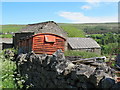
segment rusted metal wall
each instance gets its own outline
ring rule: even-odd
[[[32,50],[37,54],[50,54],[50,55],[54,53],[56,50],[61,49],[63,52],[65,48],[65,39],[57,35],[53,34],[38,34],[34,36],[33,39],[33,43]],[[51,39],[50,43],[49,40],[47,42],[45,38],[46,35],[49,35]],[[55,39],[56,40],[52,42],[53,39],[51,38],[54,37]]]
[[[19,52],[17,53],[27,53],[31,51],[33,51],[37,54],[49,54],[50,55],[54,53],[55,52],[57,51],[55,50],[61,49],[64,53],[65,47],[65,42],[66,40],[62,37],[54,34],[44,33],[40,33],[42,34],[38,34],[31,36],[33,37],[22,39],[19,41]]]

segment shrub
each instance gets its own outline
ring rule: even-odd
[[[8,57],[7,59],[5,58],[3,53],[0,53],[0,64],[2,64],[2,67],[0,69],[1,73],[0,71],[1,75],[2,81],[0,81],[1,84],[2,82],[2,86],[0,86],[2,88],[16,88],[16,86],[14,76],[14,71],[16,70],[16,66],[15,62],[11,61]]]

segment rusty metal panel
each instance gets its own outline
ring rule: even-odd
[[[44,34],[37,34],[39,35],[34,35],[33,40],[32,50],[37,54],[44,54],[42,53],[46,54],[44,53],[48,54],[52,54],[58,49],[62,49],[63,52],[64,50],[64,45],[65,47],[64,43],[65,45],[65,39],[61,37],[57,36],[59,35],[51,34],[46,34],[48,35]],[[47,36],[47,41],[46,39]]]
[[[55,42],[55,36],[49,35],[45,35],[45,41],[48,42]]]

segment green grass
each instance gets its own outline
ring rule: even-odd
[[[74,51],[70,50],[68,51],[66,51],[64,52],[65,56],[81,56],[83,58],[89,58],[101,56],[95,53],[91,52],[78,51]]]
[[[14,36],[11,34],[3,34],[5,35],[0,35],[0,38],[12,38]]]
[[[66,24],[62,25],[61,24],[62,29],[68,33],[68,37],[85,37],[85,33],[81,30],[74,27],[70,25],[64,25]]]
[[[0,25],[0,30],[1,28],[0,32],[6,33],[7,32],[16,32],[23,28],[24,27],[26,26],[24,25]]]
[[[89,23],[81,24],[75,23],[77,24],[68,23],[70,24],[64,23],[60,23],[58,24],[62,26],[63,25],[70,25],[76,28],[84,31],[85,33],[90,34],[100,34],[110,32],[114,33],[118,33],[118,23]]]

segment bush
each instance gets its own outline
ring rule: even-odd
[[[14,58],[17,52],[18,51],[13,48],[11,48],[9,49],[1,50],[0,57],[0,76],[2,80],[0,80],[0,88],[10,88],[21,89],[23,86],[23,82],[22,84],[23,79],[22,78],[17,71],[16,61],[13,60],[16,58]],[[2,64],[2,68],[1,66]]]
[[[102,54],[117,54],[119,52],[118,49],[119,51],[118,47],[118,43],[108,43],[110,44],[102,45],[101,44],[102,50]]]
[[[15,62],[11,61],[8,57],[7,59],[5,58],[3,53],[0,53],[0,64],[2,64],[2,67],[0,69],[1,73],[0,71],[1,75],[2,81],[0,81],[1,84],[2,82],[2,85],[0,87],[3,88],[16,88],[16,86],[14,76],[14,71],[16,70],[16,66]]]
[[[92,52],[79,51],[75,51],[69,50],[70,51],[66,51],[64,52],[65,56],[81,56],[83,58],[89,58],[101,56],[97,54]]]

